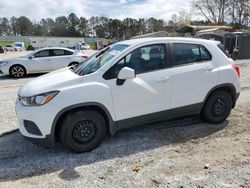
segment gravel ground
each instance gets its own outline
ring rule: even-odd
[[[150,125],[120,131],[114,136],[106,139],[104,143],[99,147],[91,152],[80,154],[73,154],[64,149],[59,145],[52,149],[47,149],[33,144],[24,140],[18,131],[0,137],[0,187],[98,187],[210,187],[250,187],[250,128],[249,124],[250,118],[250,60],[238,62],[241,67],[241,73],[242,91],[236,107],[232,112],[227,121],[221,124],[213,125],[202,122],[199,118],[195,117],[172,121],[157,123]],[[2,99],[0,105],[0,128],[1,132],[9,131],[15,128],[16,121],[14,109],[14,101],[16,97],[16,93],[19,87],[37,75],[26,78],[17,80],[7,77],[0,77],[0,99]],[[207,163],[207,169],[204,168]]]

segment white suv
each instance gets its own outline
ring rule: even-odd
[[[219,123],[224,121],[229,115],[236,102],[240,92],[240,84],[239,79],[240,71],[237,65],[223,53],[218,42],[198,39],[174,38],[148,38],[124,41],[114,44],[91,56],[86,62],[79,65],[75,68],[66,68],[41,76],[26,84],[20,89],[16,107],[20,131],[24,137],[46,144],[52,144],[58,141],[73,152],[82,152],[91,150],[99,145],[106,135],[113,135],[117,130],[141,124],[167,119],[200,114],[203,119],[210,123]]]

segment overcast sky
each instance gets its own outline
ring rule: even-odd
[[[73,11],[78,17],[83,16],[87,18],[94,16],[106,16],[111,18],[115,18],[122,19],[127,17],[134,18],[142,18],[152,17],[166,19],[170,19],[173,13],[177,13],[184,8],[184,10],[189,9],[192,0],[1,0],[0,7],[0,17],[7,17],[9,18],[13,16],[19,17],[20,16],[26,16],[33,20],[38,20],[49,17],[55,18],[62,15],[67,16]]]

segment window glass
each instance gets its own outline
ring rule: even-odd
[[[201,45],[199,45],[201,57],[201,61],[210,60],[211,60],[211,55],[205,47]]]
[[[95,54],[90,57],[89,57],[87,61],[84,61],[77,66],[73,71],[74,72],[79,75],[84,75],[92,73],[96,71],[104,65],[110,60],[114,57],[120,54],[124,49],[128,47],[128,45],[119,44],[115,44],[107,47]]]
[[[64,55],[73,55],[74,52],[66,50],[64,50]]]
[[[220,50],[228,57],[229,57],[225,50],[224,46],[220,43],[217,45]]]
[[[176,43],[174,44],[173,45],[173,52],[175,60],[175,65],[179,65],[191,63],[198,62],[202,61],[211,60],[211,55],[205,47],[201,45],[197,44],[188,44]]]
[[[104,78],[106,79],[110,79],[117,78],[117,76],[120,70],[124,67],[129,67],[135,70],[136,74],[138,74],[158,69],[163,68],[165,67],[166,61],[166,48],[165,44],[157,44],[153,45],[149,45],[144,47],[138,48],[127,55],[117,63],[104,74]]]
[[[46,57],[50,56],[50,51],[48,50],[44,50],[39,52],[35,54],[34,53],[34,57],[38,58],[41,57]]]
[[[63,56],[64,54],[64,50],[59,49],[55,49],[51,52],[53,52],[53,56]]]

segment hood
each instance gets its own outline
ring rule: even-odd
[[[63,87],[69,86],[77,82],[81,77],[73,72],[68,67],[66,68],[60,69],[56,71],[52,72],[36,78],[24,85],[19,91],[19,96],[26,97],[33,96],[39,94],[41,94],[47,92],[58,90]]]

